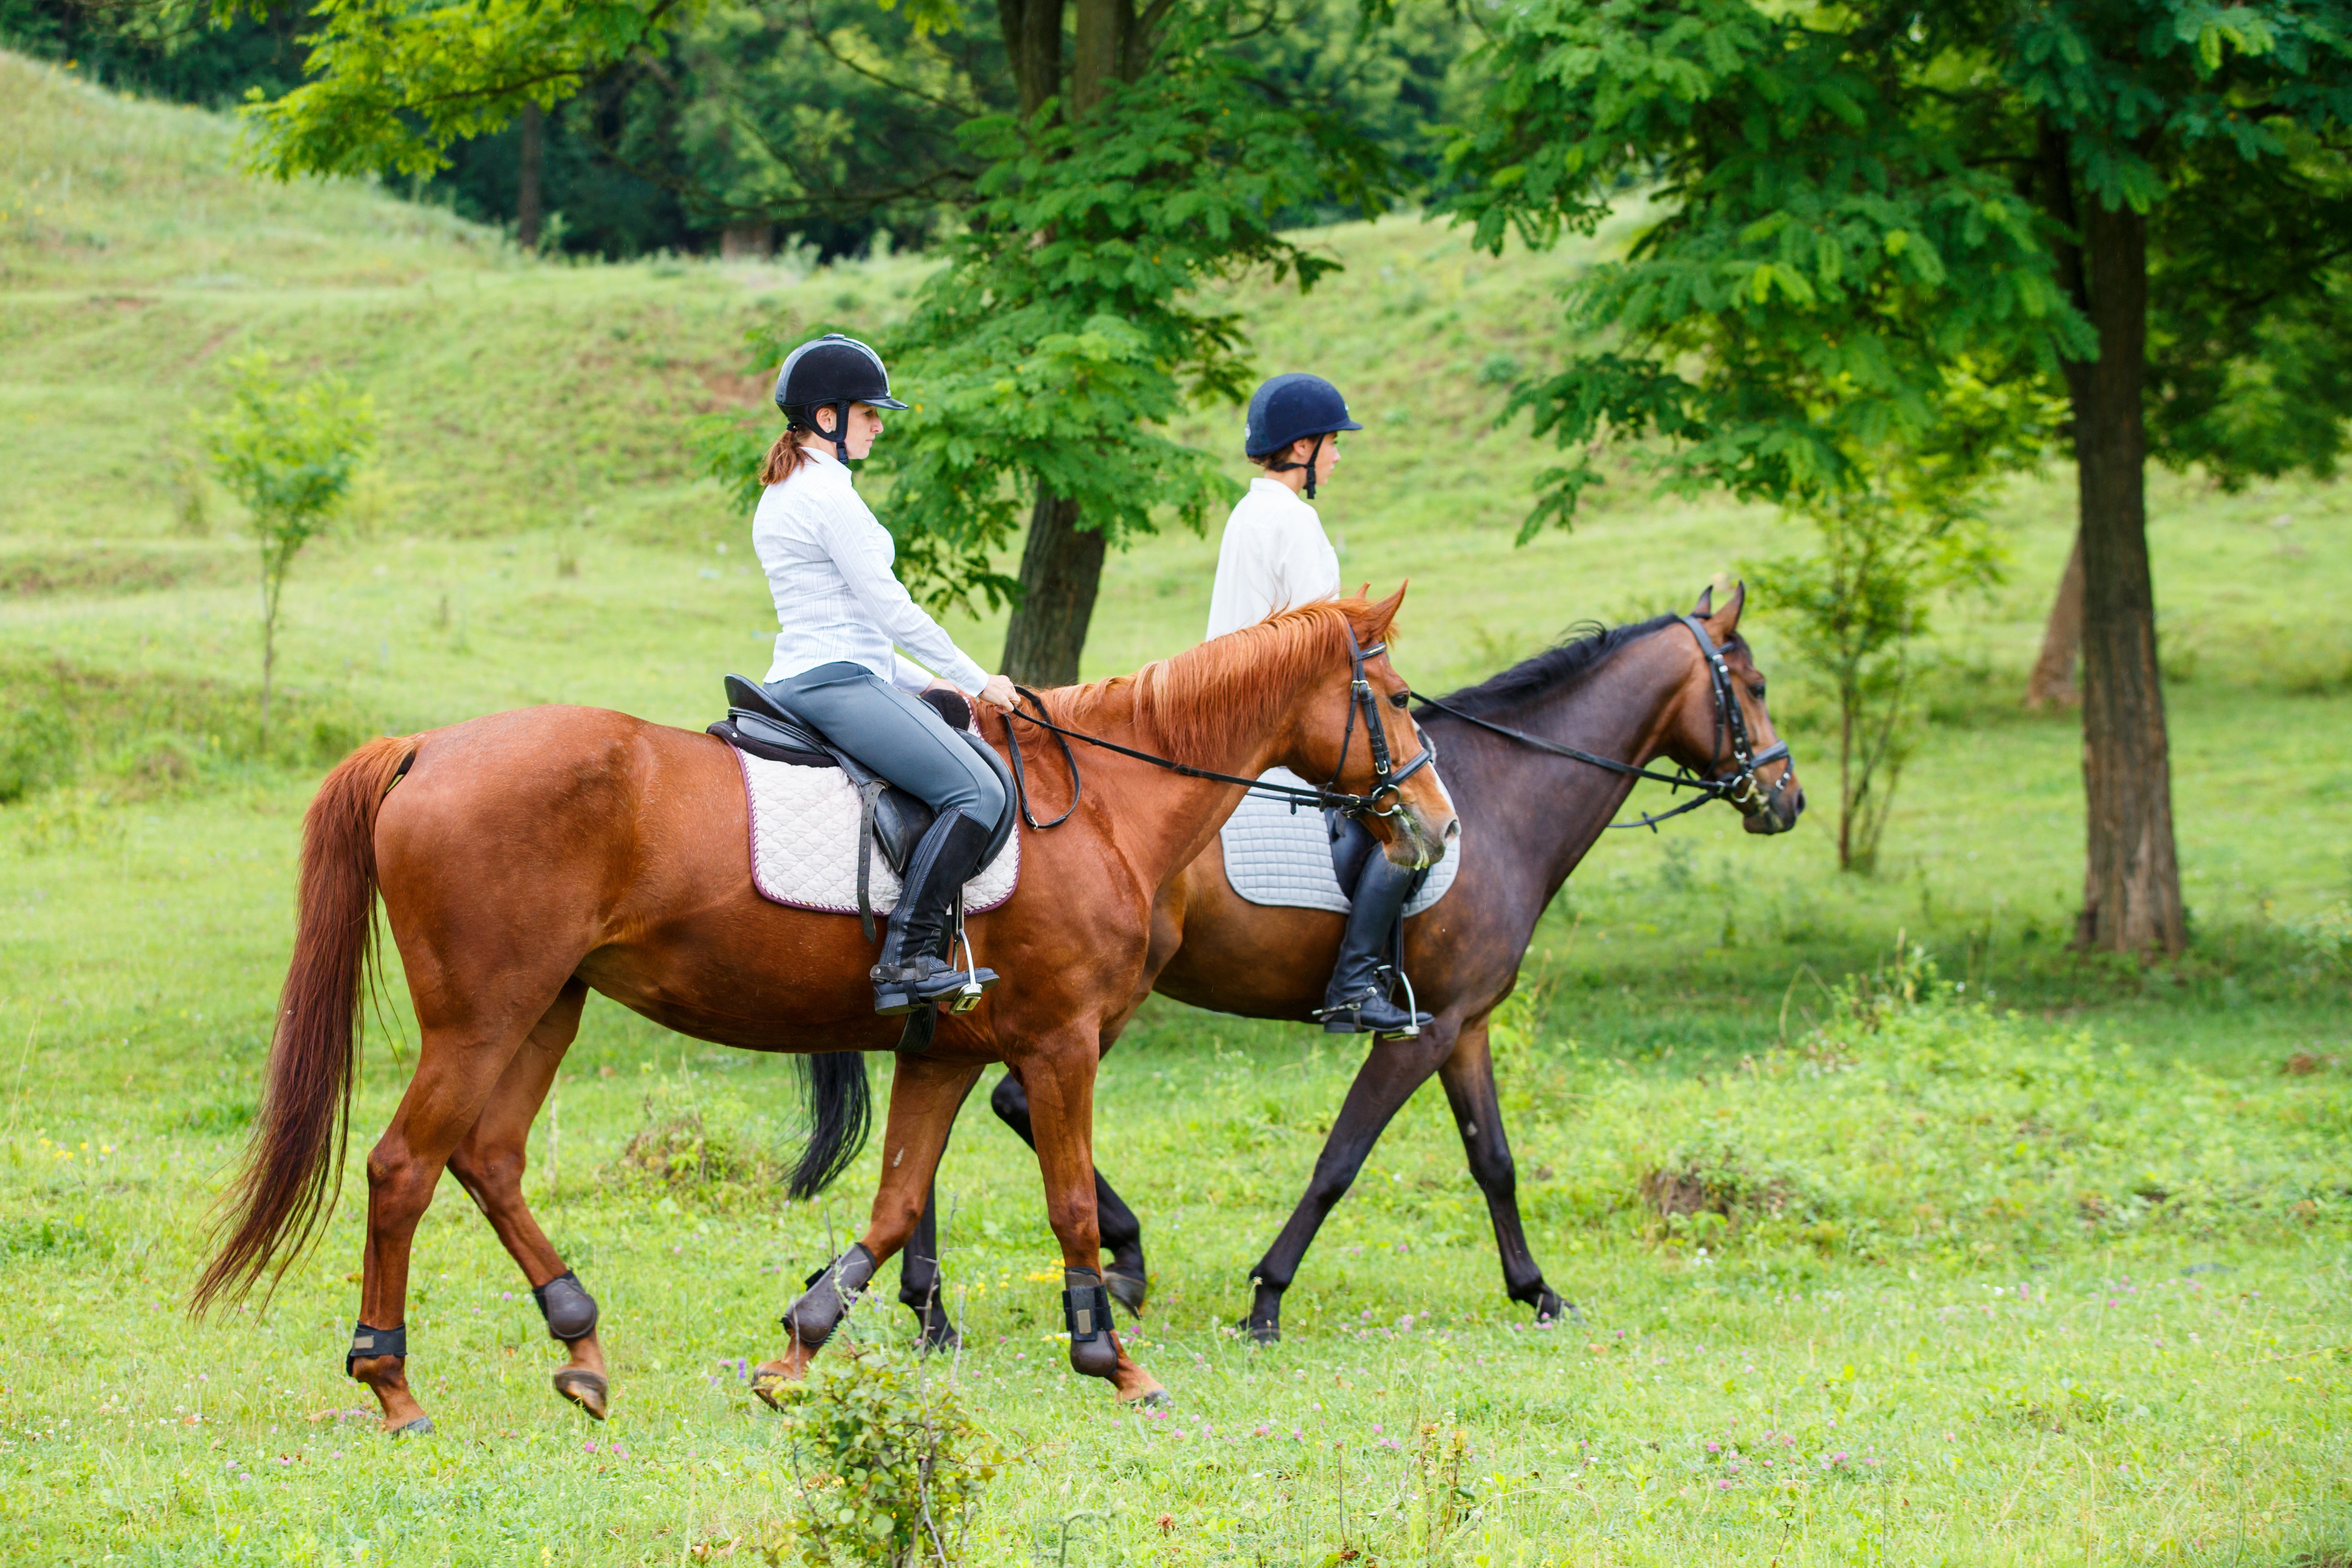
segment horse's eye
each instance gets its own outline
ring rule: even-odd
[[[1407,708],[1412,699],[1412,693],[1408,690],[1391,693],[1388,700],[1391,705],[1401,710]]]
[[[1757,701],[1761,702],[1766,699],[1766,682],[1760,679],[1751,685],[1749,689],[1752,696]]]

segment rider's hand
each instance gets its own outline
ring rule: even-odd
[[[979,700],[998,709],[1008,710],[1015,707],[1018,701],[1018,695],[1011,679],[1002,672],[990,676],[979,694]]]

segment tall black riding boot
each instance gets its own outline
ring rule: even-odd
[[[1433,1016],[1406,1010],[1391,1003],[1383,976],[1416,872],[1395,865],[1377,851],[1367,859],[1353,893],[1339,960],[1327,990],[1325,1006],[1318,1013],[1328,1033],[1412,1034],[1431,1022]]]
[[[881,954],[871,972],[877,1015],[903,1015],[965,988],[967,972],[950,967],[944,958],[959,890],[978,869],[991,836],[987,827],[952,808],[940,813],[909,858],[899,898],[889,918]],[[999,978],[992,970],[976,969],[969,978],[984,991]]]

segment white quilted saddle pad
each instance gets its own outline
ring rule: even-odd
[[[845,775],[836,768],[804,767],[755,757],[735,751],[744,774],[749,809],[751,865],[757,891],[771,901],[813,911],[856,914],[860,802]],[[965,909],[969,914],[993,909],[1010,900],[1017,882],[1021,835],[1017,827],[996,859],[966,885]],[[893,910],[902,887],[877,845],[869,867],[869,903],[877,915]]]
[[[1220,830],[1225,873],[1234,892],[1244,900],[1260,905],[1307,908],[1345,914],[1349,906],[1334,872],[1325,817],[1320,810],[1304,806],[1295,813],[1284,800],[1249,795]],[[1406,915],[1417,914],[1437,902],[1450,889],[1460,866],[1458,839],[1407,905]],[[1287,770],[1276,769],[1263,775],[1267,782],[1312,788]]]

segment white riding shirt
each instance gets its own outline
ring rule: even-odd
[[[764,489],[752,520],[753,546],[769,581],[779,624],[767,682],[781,680],[827,663],[854,662],[906,690],[920,691],[931,678],[906,654],[967,694],[978,695],[987,675],[911,597],[894,574],[895,542],[853,488],[851,471],[828,450],[804,447],[803,461],[793,476]]]
[[[1255,624],[1276,611],[1339,596],[1341,587],[1338,556],[1323,530],[1316,509],[1290,488],[1269,477],[1255,478],[1231,514],[1223,532],[1206,633],[1212,638]]]

